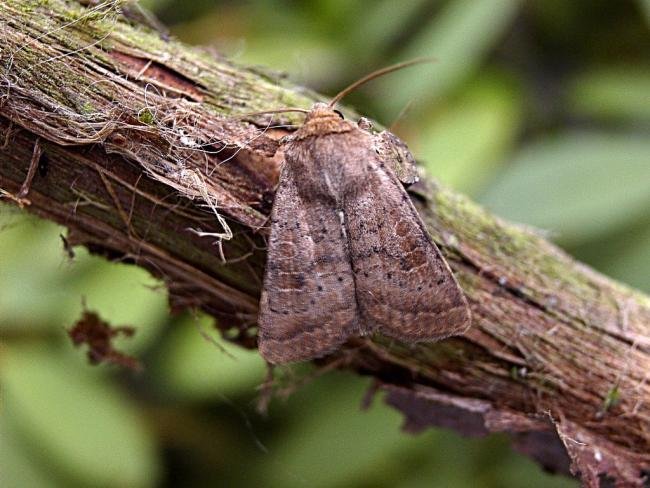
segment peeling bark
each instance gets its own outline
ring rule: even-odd
[[[270,128],[270,116],[239,117],[235,115],[288,106],[309,107],[319,96],[287,83],[279,76],[232,64],[205,51],[171,41],[148,28],[130,23],[119,13],[120,1],[87,7],[67,0],[32,1],[3,0],[0,9],[0,194],[7,201],[69,228],[69,245],[83,245],[98,254],[143,266],[166,283],[173,309],[200,308],[218,319],[216,324],[244,347],[255,347],[257,311],[264,260],[265,227],[281,162],[277,140],[292,128]],[[411,194],[422,217],[469,297],[474,319],[473,328],[464,336],[433,344],[405,345],[380,337],[353,340],[335,357],[323,360],[376,378],[389,403],[405,413],[407,431],[418,431],[430,425],[442,425],[473,436],[508,431],[515,447],[553,471],[580,474],[585,486],[647,486],[650,466],[650,298],[613,281],[576,262],[539,236],[492,216],[465,197],[427,181]],[[300,115],[282,114],[283,124],[300,123]]]

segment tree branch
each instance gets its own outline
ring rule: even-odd
[[[270,116],[238,117],[234,115],[290,106],[309,107],[318,96],[261,70],[237,66],[204,50],[184,46],[120,16],[118,1],[87,8],[73,1],[30,2],[5,0],[0,8],[0,193],[6,200],[68,227],[70,245],[86,245],[91,251],[142,266],[166,282],[173,309],[200,308],[218,319],[218,324],[235,342],[254,348],[258,302],[264,263],[264,236],[281,158],[277,140],[292,127],[270,128]],[[334,357],[320,361],[376,377],[378,388],[388,391],[386,402],[405,412],[408,430],[416,431],[430,425],[444,425],[473,436],[501,430],[512,434],[515,446],[552,470],[579,473],[586,485],[642,486],[650,470],[650,299],[589,269],[530,231],[504,222],[447,188],[426,183],[411,193],[422,217],[455,272],[472,306],[473,328],[464,336],[433,344],[405,345],[380,337],[355,339]],[[283,124],[300,123],[301,115],[281,114]],[[223,235],[223,239],[202,236],[203,232]]]

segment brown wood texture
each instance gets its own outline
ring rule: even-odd
[[[92,252],[145,267],[165,282],[173,308],[197,307],[207,312],[242,346],[254,347],[268,217],[278,176],[278,139],[292,127],[270,128],[271,123],[300,124],[302,114],[239,117],[235,114],[292,106],[308,107],[320,97],[264,71],[235,65],[204,50],[188,47],[123,19],[113,3],[87,7],[72,1],[27,2],[6,0],[0,6],[0,195],[8,202],[68,227],[70,245],[86,245]],[[554,471],[579,473],[586,486],[644,486],[650,472],[650,298],[588,269],[536,234],[493,217],[461,195],[427,181],[411,193],[415,206],[469,299],[474,325],[466,335],[433,344],[406,345],[381,337],[352,340],[333,357],[320,361],[375,377],[388,403],[405,412],[407,430],[416,431],[430,425],[443,425],[474,436],[496,431],[511,433],[514,446]],[[200,236],[200,232],[233,235],[215,246],[216,237]]]

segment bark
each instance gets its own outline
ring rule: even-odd
[[[292,127],[269,128],[270,123],[300,124],[301,114],[239,117],[235,114],[292,106],[309,107],[319,96],[258,68],[239,66],[208,51],[185,46],[122,15],[130,11],[119,1],[92,6],[64,0],[2,0],[0,7],[0,191],[3,199],[69,228],[68,244],[85,246],[97,253],[144,267],[165,282],[173,309],[199,308],[214,316],[227,337],[246,347],[255,347],[257,309],[264,263],[264,237],[281,159],[277,140]],[[318,362],[320,366],[344,368],[375,377],[378,389],[387,391],[386,401],[404,412],[406,430],[417,431],[432,425],[447,426],[472,436],[498,431],[511,433],[514,446],[551,470],[579,475],[587,486],[644,486],[650,473],[650,298],[596,273],[529,230],[499,220],[463,196],[428,180],[411,194],[422,217],[462,285],[472,307],[473,327],[466,335],[433,344],[405,345],[379,337],[353,340],[335,356]],[[200,233],[224,234],[222,239]]]

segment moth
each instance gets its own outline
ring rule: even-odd
[[[316,103],[307,114],[303,126],[280,142],[284,160],[272,209],[268,254],[260,306],[258,343],[261,355],[271,364],[310,360],[334,352],[351,337],[379,333],[404,342],[434,341],[463,332],[471,325],[468,303],[449,266],[430,237],[401,182],[412,183],[417,179],[413,158],[403,142],[389,132],[373,133],[366,118],[354,123],[344,118],[333,106],[348,91],[378,74],[403,67],[405,63],[369,75],[337,95],[329,104]]]

